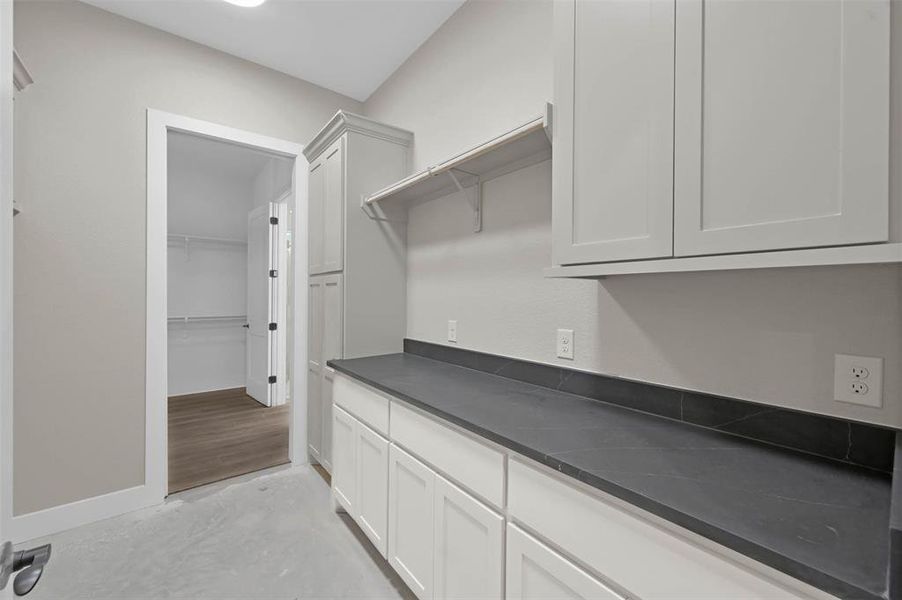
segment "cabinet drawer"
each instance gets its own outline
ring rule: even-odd
[[[391,439],[407,449],[496,507],[503,507],[504,467],[504,454],[467,437],[431,419],[417,413],[394,400],[391,404]]]
[[[721,600],[725,598],[760,599],[796,599],[806,597],[781,586],[657,525],[600,498],[571,486],[516,460],[510,460],[508,498],[509,514],[517,521],[527,526],[606,578],[645,600],[664,599]]]
[[[340,406],[373,429],[384,436],[388,436],[389,426],[389,400],[383,396],[343,376],[336,374],[332,392],[332,399],[335,405]]]

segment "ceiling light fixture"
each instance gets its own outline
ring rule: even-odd
[[[242,7],[255,7],[259,6],[265,2],[265,0],[224,0],[227,2],[234,5]]]

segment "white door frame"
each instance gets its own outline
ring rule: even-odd
[[[307,288],[307,171],[302,153],[302,145],[217,124],[152,109],[147,110],[147,163],[146,356],[145,485],[151,496],[162,502],[168,492],[167,355],[167,132],[174,131],[220,140],[277,154],[293,159],[293,198],[288,202],[293,216],[292,231],[293,345],[291,372],[291,399],[289,437],[289,457],[293,465],[306,463],[306,431],[307,293],[296,293]]]
[[[10,528],[13,508],[13,276],[13,108],[13,2],[0,2],[0,543],[11,536]],[[9,588],[4,592],[0,592],[0,596],[11,597]]]

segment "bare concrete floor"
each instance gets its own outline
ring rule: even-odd
[[[114,599],[129,600],[165,598],[216,599],[321,599],[332,598],[401,599],[410,600],[414,597],[346,515],[332,512],[326,482],[309,467],[278,468],[173,495],[162,505],[82,527],[27,544],[53,542],[51,563],[29,599]]]

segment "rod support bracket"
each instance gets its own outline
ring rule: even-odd
[[[476,178],[475,182],[472,186],[468,187],[463,186],[455,173],[456,169],[451,168],[447,172],[458,191],[464,193],[474,213],[474,234],[482,231],[482,183],[478,175],[457,170],[465,175]],[[472,194],[467,194],[468,190],[472,190]]]

